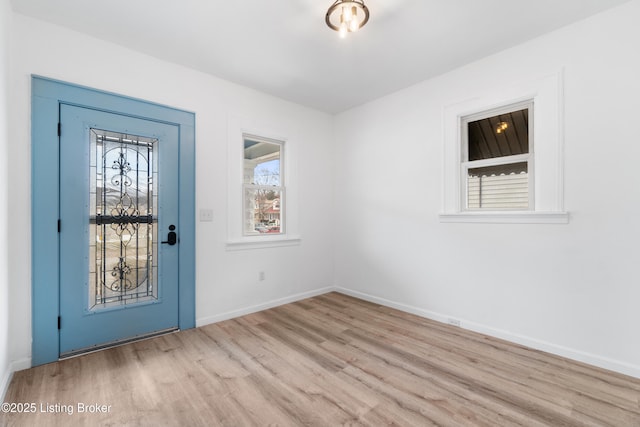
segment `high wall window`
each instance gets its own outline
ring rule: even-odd
[[[505,79],[492,88],[480,83],[476,89],[465,91],[466,100],[456,99],[443,106],[443,154],[442,209],[439,215],[440,222],[499,223],[567,223],[570,215],[564,209],[563,164],[563,71],[548,74],[535,74],[517,76],[514,80]]]
[[[284,176],[284,142],[245,134],[243,138],[243,228],[245,236],[283,234],[285,230],[284,216],[285,197]]]
[[[462,178],[461,205],[467,210],[528,210],[533,208],[533,160],[531,127],[533,106],[531,102],[527,102],[468,116],[462,118],[462,162],[461,166]]]

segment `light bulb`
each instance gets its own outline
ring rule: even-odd
[[[342,11],[342,16],[345,22],[349,23],[352,19],[352,11],[349,7],[343,6]]]
[[[349,31],[354,32],[358,30],[359,29],[359,25],[357,19],[356,20],[355,18],[351,20],[349,24]]]
[[[345,38],[348,30],[346,22],[342,21],[339,28],[339,34],[340,38]]]

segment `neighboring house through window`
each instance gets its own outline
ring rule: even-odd
[[[244,235],[279,234],[284,233],[284,204],[285,200],[284,173],[284,164],[283,160],[284,150],[284,142],[256,136],[243,134],[244,151],[243,172],[243,214]]]

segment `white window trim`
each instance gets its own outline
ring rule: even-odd
[[[445,105],[443,112],[443,150],[444,154],[442,200],[442,210],[439,216],[440,222],[527,223],[568,223],[569,215],[564,209],[563,178],[563,107],[562,71],[524,82],[501,86],[464,101]],[[532,133],[535,137],[535,153],[532,163],[535,167],[532,183],[533,195],[533,205],[528,211],[518,211],[504,210],[499,211],[465,210],[463,202],[462,158],[462,119],[483,112],[532,101],[534,118]]]
[[[228,211],[227,216],[227,238],[225,245],[227,251],[233,251],[272,248],[300,245],[302,240],[298,230],[298,191],[297,150],[295,138],[290,136],[285,136],[287,132],[278,131],[269,126],[246,125],[246,120],[230,117],[228,121],[227,174],[228,183],[227,190]],[[283,158],[284,182],[281,187],[286,189],[286,199],[281,208],[286,222],[283,233],[272,235],[245,235],[243,222],[244,192],[243,174],[244,168],[244,135],[250,135],[270,140],[283,142],[284,151]]]
[[[567,224],[569,220],[569,216],[567,212],[545,212],[523,211],[486,212],[480,211],[467,211],[462,213],[444,214],[439,215],[440,222],[445,223],[499,223],[512,224],[523,223],[554,224]]]

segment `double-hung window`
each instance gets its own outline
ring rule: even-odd
[[[244,134],[243,139],[244,149],[243,172],[243,231],[245,236],[276,235],[285,233],[285,220],[284,153],[284,142],[276,140],[252,135]]]
[[[476,92],[467,92],[468,98],[445,104],[443,112],[443,177],[442,210],[439,216],[440,222],[495,223],[569,223],[569,214],[564,209],[563,166],[563,84],[562,71],[552,74],[520,76],[517,81],[503,81],[500,85],[490,88],[479,87]]]
[[[462,118],[461,177],[461,206],[468,211],[497,211],[534,210],[533,171],[533,153],[532,122],[533,102],[527,101],[468,116]]]

